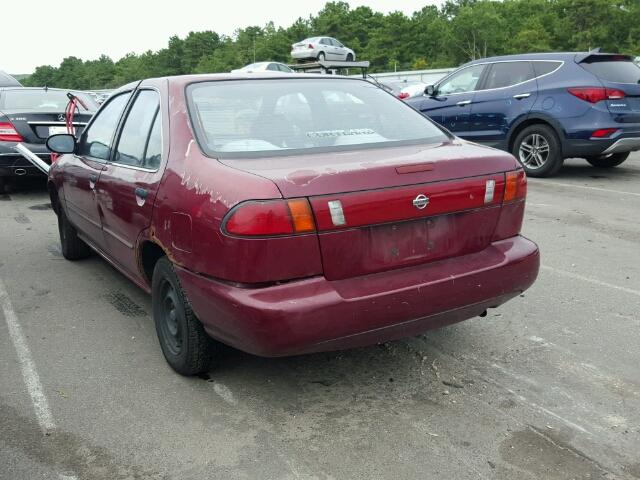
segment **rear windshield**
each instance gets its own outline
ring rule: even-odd
[[[231,157],[251,157],[331,151],[414,143],[441,143],[448,138],[438,127],[407,105],[371,83],[361,80],[339,79],[280,79],[275,80],[219,81],[190,84],[187,91],[190,113],[200,145],[210,156]]]
[[[640,83],[640,68],[631,61],[608,61],[593,61],[580,63],[582,67],[602,80],[619,83],[631,83],[635,84]]]
[[[43,90],[5,90],[0,97],[0,110],[14,111],[47,112],[64,112],[69,101],[66,90]],[[86,93],[72,92],[82,100],[86,106],[88,111],[95,111],[98,107],[94,99]],[[84,110],[83,106],[79,106],[80,110]]]

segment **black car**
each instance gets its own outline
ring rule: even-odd
[[[65,110],[69,101],[67,96],[68,90],[48,88],[9,87],[0,89],[0,191],[2,191],[8,179],[12,177],[34,175],[43,175],[38,169],[14,150],[15,145],[21,142],[48,163],[50,162],[50,153],[44,144],[49,135],[67,132]],[[82,92],[71,92],[83,101],[87,108],[80,106],[73,123],[78,135],[99,106],[90,95]]]

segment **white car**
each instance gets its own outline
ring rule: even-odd
[[[290,73],[294,73],[294,71],[286,65],[278,62],[259,62],[247,65],[239,69],[235,69],[230,72],[233,73],[243,73],[264,72],[269,71]]]
[[[355,61],[356,57],[355,52],[344,45],[336,39],[329,37],[311,37],[292,45],[291,56],[296,60],[314,60],[323,61],[327,60],[342,61]]]

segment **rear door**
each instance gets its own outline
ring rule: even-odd
[[[436,95],[432,97],[426,97],[419,108],[422,113],[428,116],[462,138],[467,138],[470,134],[470,121],[471,105],[474,99],[476,89],[479,85],[486,65],[481,64],[465,67],[455,72],[436,86]]]
[[[512,61],[508,62],[497,62],[487,66],[487,70],[479,90],[475,93],[471,107],[469,132],[466,138],[470,140],[487,144],[496,147],[505,147],[509,130],[513,122],[529,113],[537,97],[537,85],[532,64],[528,61]]]
[[[96,195],[96,186],[100,176],[111,154],[114,137],[122,114],[129,100],[131,92],[124,92],[111,98],[97,114],[80,138],[74,155],[66,155],[62,157],[64,176],[64,195],[67,214],[72,223],[97,247],[104,249],[104,240]]]
[[[124,120],[117,138],[111,160],[105,165],[100,177],[97,190],[98,203],[102,218],[102,225],[107,249],[111,257],[133,276],[139,275],[135,255],[135,246],[140,233],[149,226],[154,202],[159,182],[162,176],[161,166],[163,157],[162,112],[160,108],[160,94],[157,90],[143,88],[137,92]]]
[[[595,54],[589,56],[580,62],[580,66],[597,77],[606,89],[618,90],[624,93],[623,98],[611,98],[605,101],[616,122],[625,124],[634,123],[640,123],[640,68],[628,56]],[[617,97],[617,95],[611,95],[611,97]]]

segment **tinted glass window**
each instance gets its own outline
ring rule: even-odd
[[[636,84],[640,82],[640,68],[631,61],[596,61],[589,63],[581,63],[582,67],[591,73],[604,80],[612,82],[623,83],[631,83]]]
[[[267,70],[272,71],[279,71],[279,69],[278,65],[274,63],[269,63],[267,67]]]
[[[279,155],[286,153],[310,153],[316,151],[343,150],[352,146],[381,146],[386,144],[431,143],[446,141],[447,137],[434,124],[410,107],[394,98],[375,85],[365,81],[342,79],[291,79],[192,83],[188,89],[189,105],[195,129],[200,143],[207,152],[228,157]]]
[[[124,93],[112,98],[97,115],[92,123],[83,134],[78,146],[78,154],[104,160],[108,160],[111,152],[111,143],[120,118],[123,111],[130,96],[130,93]]]
[[[155,91],[143,90],[138,94],[132,107],[128,114],[120,136],[115,156],[114,161],[121,164],[135,166],[143,166],[149,134],[159,108],[159,100],[158,95]]]
[[[6,90],[3,95],[0,104],[0,109],[38,112],[64,112],[69,100],[66,90],[24,89],[18,89],[14,90]],[[96,111],[98,106],[94,99],[89,95],[84,93],[72,92],[76,95],[83,101],[86,106],[88,111]],[[83,106],[79,105],[80,111],[84,110]]]
[[[320,44],[326,45],[330,45],[331,44],[330,39],[326,38],[324,38],[320,40]]]
[[[156,114],[155,118],[149,138],[144,160],[143,167],[155,170],[159,169],[162,155],[162,146],[161,123],[160,114],[159,110]]]
[[[524,61],[518,62],[504,62],[492,64],[488,74],[484,89],[491,89],[507,87],[521,83],[534,78],[534,73],[530,62]]]
[[[561,62],[549,61],[539,61],[541,62],[535,61],[537,62],[532,62],[536,76],[538,77],[552,72],[561,66]]]
[[[438,93],[445,95],[453,93],[460,93],[469,92],[475,90],[479,81],[481,75],[484,69],[484,65],[476,65],[467,67],[453,74],[438,86]]]

